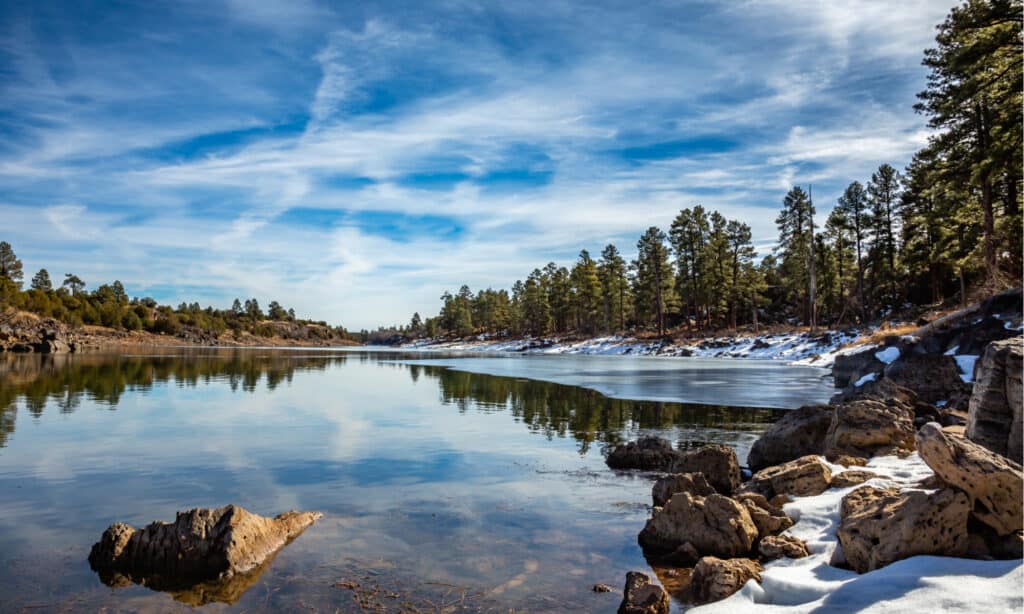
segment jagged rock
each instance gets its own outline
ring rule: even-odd
[[[841,473],[833,474],[830,486],[833,488],[845,488],[861,484],[870,479],[878,477],[883,477],[870,471],[862,470],[848,470]]]
[[[704,496],[716,493],[715,489],[710,486],[702,473],[679,473],[659,478],[652,487],[652,493],[653,505],[657,507],[664,506],[674,493],[687,492],[695,496]]]
[[[788,495],[784,494],[778,494],[768,500],[770,505],[775,508],[782,509],[785,504],[792,502],[793,499]]]
[[[914,439],[913,410],[902,404],[887,404],[869,399],[863,399],[837,404],[825,441],[825,455],[844,455],[868,457],[875,455],[894,454],[900,451],[910,451],[914,449]]]
[[[886,365],[874,356],[882,348],[872,347],[856,353],[837,355],[833,367],[834,384],[836,388],[846,388],[864,376],[870,373],[881,374]]]
[[[607,465],[613,469],[636,469],[652,471],[670,471],[675,461],[682,453],[674,449],[668,440],[657,437],[642,437],[636,441],[621,444],[613,449],[606,459]]]
[[[696,603],[708,603],[721,600],[733,594],[739,590],[751,579],[760,582],[761,565],[755,561],[748,559],[734,558],[726,560],[710,556],[705,556],[696,564],[691,576],[691,587],[693,596]]]
[[[779,494],[786,494],[796,496],[811,496],[820,494],[829,488],[831,477],[831,469],[817,456],[812,456],[803,457],[777,466],[764,469],[754,474],[749,482],[742,487],[741,491],[759,493],[768,499]]]
[[[822,453],[825,436],[832,420],[833,408],[827,405],[809,405],[786,413],[781,419],[770,426],[753,445],[748,456],[748,464],[752,471],[756,471],[773,465],[777,465],[803,456]]]
[[[649,576],[640,572],[627,572],[623,599],[618,609],[618,614],[668,614],[670,610],[670,604],[668,595],[662,587],[656,584],[652,584]]]
[[[996,533],[992,528],[975,520],[968,523],[969,541],[966,555],[968,558],[1005,560],[1018,559],[1024,558],[1024,532],[1020,531],[1001,536]]]
[[[694,450],[680,454],[671,467],[671,471],[679,473],[701,473],[709,484],[714,488],[717,493],[729,495],[741,484],[741,476],[739,463],[734,450],[727,446],[719,444],[708,444]]]
[[[825,458],[831,463],[847,467],[856,466],[862,467],[867,465],[867,459],[860,457],[841,454],[836,455],[830,455]]]
[[[840,525],[837,533],[847,565],[859,573],[875,570],[902,559],[917,555],[961,556],[966,552],[968,543],[967,522],[970,509],[967,495],[949,487],[930,494],[920,491],[899,491],[893,488],[886,489],[864,486],[846,495],[842,500]]]
[[[140,530],[122,523],[111,525],[90,551],[89,564],[104,577],[114,572],[125,575],[135,582],[146,583],[146,577],[155,576],[164,581],[175,580],[186,581],[227,580],[236,575],[248,573],[256,569],[290,540],[297,536],[321,516],[320,512],[286,512],[272,519],[256,515],[238,506],[230,505],[216,509],[195,509],[178,513],[175,522],[155,522]]]
[[[917,443],[920,456],[944,482],[967,493],[970,499],[973,517],[992,528],[1000,535],[1006,535],[1024,529],[1024,515],[1021,510],[1024,499],[1024,474],[1020,465],[971,441],[945,433],[936,423],[928,423],[917,433]]]
[[[758,547],[758,551],[763,561],[769,561],[781,558],[802,558],[810,555],[806,542],[790,535],[770,535],[761,539]]]
[[[601,583],[597,583],[592,586],[592,591],[598,593],[606,593],[614,591],[609,585]]]
[[[756,527],[761,538],[780,533],[793,526],[794,522],[780,507],[772,505],[764,496],[754,493],[740,493],[733,498],[745,505]]]
[[[991,343],[981,356],[976,366],[977,377],[969,404],[966,434],[967,438],[1018,463],[1022,463],[1024,434],[1022,430],[1022,405],[1024,401],[1024,389],[1022,385],[1022,371],[1024,367],[1024,339],[1018,337]]]
[[[885,377],[900,386],[913,390],[920,400],[930,403],[949,399],[953,395],[962,393],[967,387],[960,376],[959,369],[954,358],[943,354],[911,353],[887,366],[884,372]]]
[[[745,506],[730,498],[715,493],[706,497],[697,497],[684,492],[673,496],[664,507],[655,509],[638,537],[639,544],[645,549],[658,553],[671,553],[689,542],[701,555],[739,556],[749,553],[759,534]]]

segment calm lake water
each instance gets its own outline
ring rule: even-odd
[[[626,570],[650,570],[635,540],[648,514],[652,476],[608,471],[603,455],[609,446],[645,433],[660,434],[687,448],[717,441],[735,447],[742,460],[754,439],[780,412],[751,406],[793,407],[826,399],[830,390],[821,370],[737,362],[568,356],[464,359],[387,351],[191,350],[139,355],[0,356],[0,611],[170,611],[204,605],[204,609],[242,611],[357,610],[380,611],[615,611],[621,595],[592,593],[597,581],[621,589]],[[291,509],[322,511],[325,516],[259,573],[228,586],[164,593],[136,585],[114,588],[103,585],[87,563],[88,550],[108,525],[118,520],[141,526],[158,519],[173,520],[176,510],[232,503],[267,516]],[[696,400],[702,405],[610,398],[623,397]],[[437,362],[494,375],[449,369]]]

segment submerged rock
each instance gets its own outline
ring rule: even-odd
[[[991,343],[985,350],[976,367],[977,377],[969,404],[966,434],[967,438],[1018,463],[1024,462],[1024,434],[1022,430],[1022,405],[1024,401],[1024,389],[1022,385],[1022,371],[1024,367],[1024,340],[1020,337]]]
[[[746,583],[752,579],[760,582],[761,565],[757,562],[749,559],[737,558],[725,560],[709,556],[701,559],[695,567],[691,576],[691,590],[696,603],[708,603],[721,600],[733,594],[742,588]]]
[[[687,492],[695,496],[707,496],[716,492],[714,488],[708,483],[703,474],[699,473],[679,473],[659,478],[652,487],[652,500],[655,507],[663,507],[673,495],[680,492]]]
[[[732,448],[718,444],[709,444],[694,450],[685,452],[674,449],[669,441],[659,437],[643,437],[634,442],[619,445],[609,453],[606,462],[609,467],[615,469],[633,469],[679,473],[702,473],[707,482],[719,493],[729,494],[740,484],[740,470],[738,460]]]
[[[832,419],[834,408],[827,405],[809,405],[786,413],[781,419],[770,426],[753,445],[748,456],[748,464],[752,471],[756,471],[773,465],[777,465],[804,456],[822,453],[824,440]]]
[[[784,494],[796,496],[811,496],[820,494],[829,488],[831,477],[831,469],[817,456],[807,456],[776,466],[764,469],[754,474],[750,481],[743,487],[742,491],[758,493],[769,499],[779,494]]]
[[[701,555],[717,555],[727,557],[741,556],[750,552],[759,533],[745,506],[730,498],[716,494],[705,497],[696,497],[687,493],[678,493],[672,497],[664,507],[655,509],[638,537],[639,543],[644,549],[663,554],[668,554],[678,550],[688,544]]]
[[[922,491],[902,491],[864,486],[845,496],[842,501],[840,525],[837,533],[847,565],[859,573],[875,570],[899,560],[918,555],[962,556],[966,553],[968,544],[967,522],[970,509],[967,495],[949,487],[930,494]]]
[[[215,509],[195,509],[178,513],[175,522],[155,522],[140,530],[123,523],[112,524],[92,548],[89,557],[90,565],[106,583],[116,585],[132,582],[142,583],[160,590],[178,590],[207,583],[204,593],[216,594],[220,588],[215,582],[224,582],[255,572],[281,548],[321,517],[319,512],[287,512],[272,518],[260,517],[234,504]]]
[[[635,469],[653,471],[669,471],[675,461],[682,453],[673,448],[671,442],[665,439],[651,436],[641,438],[636,441],[618,445],[610,452],[605,462],[611,469]]]
[[[623,599],[618,609],[618,614],[668,614],[670,610],[670,604],[668,594],[661,586],[651,583],[650,577],[640,572],[627,572]]]
[[[963,491],[969,496],[973,517],[992,528],[999,535],[1007,535],[1024,529],[1024,514],[1021,509],[1024,498],[1024,474],[1020,465],[975,443],[957,436],[946,434],[937,423],[928,423],[917,433],[917,442],[920,456],[943,482]]]

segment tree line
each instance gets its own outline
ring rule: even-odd
[[[441,312],[425,320],[418,314],[396,331],[410,336],[465,335],[483,333],[518,335],[589,334],[644,329],[663,335],[671,327],[701,330],[757,325],[759,321],[838,325],[871,321],[909,304],[935,304],[955,297],[964,303],[972,291],[989,292],[1020,283],[1022,272],[1022,89],[1022,6],[1020,0],[970,0],[953,9],[937,30],[936,45],[923,53],[929,77],[914,109],[926,116],[934,134],[903,171],[884,163],[864,182],[852,181],[823,220],[816,220],[811,188],[796,187],[786,193],[776,222],[778,237],[774,250],[758,261],[749,225],[698,205],[681,210],[666,231],[652,226],[637,240],[637,258],[627,262],[615,245],[607,245],[596,260],[585,248],[570,268],[551,262],[512,284],[511,291],[490,288],[474,292],[467,286],[443,294]]]
[[[129,331],[143,330],[158,334],[177,335],[197,333],[203,336],[217,337],[229,331],[235,334],[247,333],[264,337],[281,336],[282,330],[274,324],[280,322],[292,323],[304,327],[303,334],[322,339],[349,338],[344,328],[328,326],[326,322],[298,319],[293,308],[286,309],[278,301],[270,301],[265,312],[255,297],[242,301],[236,298],[229,309],[204,308],[197,302],[182,302],[176,307],[161,305],[151,297],[130,297],[121,281],[100,285],[95,290],[87,291],[85,282],[75,274],[67,273],[57,287],[46,268],[40,269],[30,280],[29,287],[23,289],[24,279],[23,265],[8,242],[0,240],[0,308],[15,308],[58,320],[71,326],[94,325]]]

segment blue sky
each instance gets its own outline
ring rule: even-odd
[[[929,135],[923,118],[912,111],[915,93],[925,85],[921,57],[952,2],[564,2],[401,2],[329,3],[295,0],[211,0],[199,2],[4,2],[0,7],[0,237],[12,243],[30,275],[43,266],[56,276],[76,272],[92,287],[119,277],[132,294],[226,306],[237,296],[279,301],[300,313],[355,329],[405,321],[412,312],[435,313],[441,292],[460,285],[504,287],[551,259],[568,265],[582,247],[596,253],[610,241],[632,256],[638,236],[650,224],[667,228],[678,209],[699,204],[750,223],[760,250],[772,248],[775,215],[789,186],[811,184],[822,220],[845,185],[887,162],[901,169]]]

